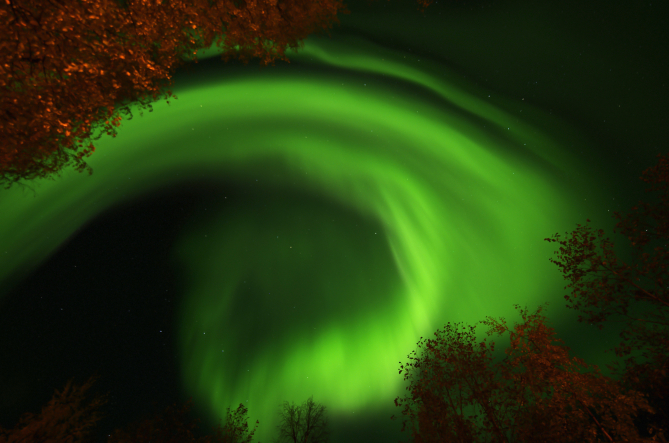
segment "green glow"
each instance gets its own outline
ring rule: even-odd
[[[405,390],[398,368],[421,336],[428,336],[447,321],[474,323],[488,315],[515,318],[514,303],[527,303],[532,310],[549,298],[556,314],[563,284],[554,266],[549,263],[553,248],[541,240],[552,233],[572,229],[580,209],[571,189],[560,179],[564,173],[585,170],[565,149],[566,141],[581,143],[567,127],[528,105],[532,124],[504,111],[504,100],[489,101],[488,92],[464,83],[461,77],[429,61],[379,48],[363,41],[314,39],[290,59],[302,70],[238,68],[227,78],[175,83],[176,101],[154,103],[154,112],[123,122],[115,139],[101,138],[90,161],[94,176],[69,172],[56,182],[42,181],[35,196],[18,188],[0,193],[0,212],[7,214],[0,234],[5,260],[0,271],[1,281],[35,267],[86,222],[113,205],[172,183],[200,177],[220,178],[250,192],[232,211],[226,200],[184,229],[173,255],[183,273],[184,296],[179,321],[184,389],[216,417],[224,416],[226,407],[246,404],[252,422],[260,418],[256,441],[267,442],[274,434],[276,408],[283,400],[301,403],[310,396],[327,406],[333,423],[388,407]]]

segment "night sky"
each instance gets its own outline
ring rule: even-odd
[[[231,407],[247,405],[250,425],[260,420],[255,441],[268,442],[274,437],[278,407],[284,400],[301,404],[310,396],[327,407],[333,442],[389,442],[404,438],[393,399],[406,393],[398,368],[420,340],[448,322],[476,323],[488,316],[518,321],[514,303],[533,311],[548,300],[546,315],[572,353],[606,373],[621,328],[608,326],[602,331],[577,321],[578,313],[565,307],[562,273],[550,260],[556,247],[542,239],[571,231],[588,218],[615,241],[613,211],[626,211],[645,195],[639,176],[667,146],[667,3],[642,2],[623,7],[595,1],[438,1],[421,13],[411,0],[347,2],[351,12],[330,33],[308,37],[303,49],[273,67],[222,61],[213,51],[200,51],[200,62],[176,72],[173,90],[179,99],[153,103],[153,110],[123,121],[116,138],[102,136],[90,161],[93,176],[68,171],[55,181],[45,180],[0,193],[0,426],[12,429],[22,412],[37,412],[72,376],[80,384],[96,372],[102,376],[91,392],[111,392],[98,433],[100,440],[112,430],[192,397],[206,431]],[[494,337],[501,354],[509,340]]]

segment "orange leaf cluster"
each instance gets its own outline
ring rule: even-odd
[[[66,165],[73,164],[78,171],[91,170],[84,160],[96,149],[91,142],[83,149],[82,142],[100,125],[108,135],[115,136],[122,119],[114,103],[122,103],[121,110],[130,115],[128,104],[139,102],[143,108],[156,100],[165,86],[171,86],[171,74],[183,61],[180,56],[185,55],[197,63],[196,50],[210,46],[214,42],[223,49],[223,59],[238,57],[247,64],[249,57],[259,57],[263,66],[279,58],[286,61],[286,47],[297,49],[302,40],[315,31],[329,28],[337,19],[337,12],[349,13],[340,0],[243,0],[236,2],[229,0],[131,0],[125,9],[112,0],[1,0],[0,5],[0,124],[0,179],[8,188],[17,181],[58,174]],[[168,88],[164,98],[175,97]]]
[[[601,375],[598,368],[588,366],[581,359],[569,357],[568,349],[555,340],[553,329],[546,326],[540,310],[529,318],[521,309],[523,322],[510,330],[503,319],[479,322],[489,326],[488,334],[510,332],[510,347],[506,349],[507,357],[499,364],[491,365],[494,341],[488,350],[485,341],[474,346],[474,326],[466,334],[449,325],[434,334],[438,338],[418,342],[421,354],[408,355],[412,362],[400,367],[406,381],[411,379],[410,396],[394,400],[413,427],[412,440],[416,442],[593,442],[597,441],[666,442],[665,434],[669,428],[669,302],[667,282],[668,256],[666,250],[669,233],[669,156],[658,155],[659,163],[643,172],[642,180],[653,185],[646,191],[659,193],[652,204],[641,202],[625,217],[615,211],[616,229],[627,238],[636,255],[634,264],[620,263],[613,250],[614,244],[599,230],[594,233],[590,227],[579,225],[567,240],[561,241],[558,234],[544,240],[559,243],[558,260],[551,259],[562,271],[573,293],[564,297],[571,304],[566,307],[583,311],[587,317],[577,316],[580,323],[584,320],[599,327],[613,314],[626,317],[627,326],[621,334],[622,343],[614,349],[617,357],[625,357],[626,369],[618,381]],[[640,350],[645,361],[639,364],[630,353]],[[463,408],[468,406],[481,413],[466,416]],[[632,300],[635,308],[643,307],[630,316]],[[616,374],[618,361],[609,367]]]
[[[107,402],[107,395],[97,397],[88,404],[84,404],[85,393],[98,377],[94,376],[80,387],[71,385],[73,380],[69,380],[61,393],[56,390],[53,397],[43,409],[40,414],[25,413],[15,428],[10,430],[0,428],[0,443],[44,442],[53,443],[74,443],[84,440],[101,417],[97,410],[102,405]]]
[[[413,426],[411,440],[417,443],[438,442],[541,442],[550,443],[613,441],[642,442],[632,420],[639,410],[654,412],[640,393],[633,391],[623,393],[616,382],[601,375],[597,366],[591,367],[576,357],[570,359],[567,347],[554,338],[555,331],[546,325],[540,308],[532,316],[521,310],[524,322],[509,330],[503,317],[500,321],[490,318],[480,322],[489,326],[488,334],[509,332],[511,346],[505,350],[507,356],[501,363],[491,364],[494,341],[488,350],[485,340],[475,346],[474,326],[467,332],[458,331],[457,324],[452,327],[450,323],[433,334],[438,338],[417,342],[422,352],[408,358],[413,361],[401,366],[400,373],[404,370],[410,396],[395,399],[396,406],[404,406],[402,413],[409,418],[403,422],[402,432],[409,421]],[[466,415],[463,408],[474,405],[475,415]]]
[[[72,384],[72,380],[68,381],[62,392],[56,392],[48,404],[37,415],[29,413],[24,414],[15,428],[10,430],[0,428],[0,443],[87,443],[91,441],[91,431],[102,416],[97,409],[107,401],[108,394],[96,397],[91,403],[85,404],[84,400],[86,392],[99,377],[93,376],[81,387]],[[176,404],[168,407],[153,418],[129,425],[125,430],[117,429],[108,438],[107,443],[250,443],[255,432],[255,428],[249,433],[246,415],[248,410],[242,403],[234,413],[228,408],[224,427],[213,428],[215,435],[195,437],[194,432],[197,428],[198,419],[190,421],[186,416],[193,403],[189,400],[181,409],[176,408]]]
[[[622,342],[614,348],[616,356],[625,357],[625,369],[620,379],[623,386],[648,393],[652,405],[658,410],[656,424],[650,426],[658,435],[669,430],[669,359],[669,297],[667,271],[669,267],[669,255],[666,247],[669,240],[669,158],[658,154],[659,161],[657,165],[644,171],[640,179],[652,185],[646,192],[656,192],[653,203],[640,202],[624,218],[618,211],[613,214],[618,221],[615,228],[627,239],[635,254],[634,263],[619,262],[613,249],[615,244],[608,238],[603,239],[604,233],[602,228],[595,232],[588,226],[579,226],[566,240],[561,241],[559,233],[544,240],[559,243],[558,260],[550,260],[560,268],[572,291],[565,299],[573,304],[566,307],[584,312],[586,317],[578,316],[579,322],[586,321],[602,329],[602,323],[614,314],[626,318],[622,320],[609,320],[626,323],[626,327],[621,333]],[[629,354],[640,349],[645,362],[637,362],[636,357]],[[643,312],[629,315],[631,302],[635,308],[641,308]],[[618,372],[618,361],[608,366],[614,374]]]

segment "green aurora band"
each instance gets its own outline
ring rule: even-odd
[[[174,261],[182,275],[183,297],[178,324],[184,389],[214,417],[224,417],[226,408],[243,403],[249,407],[250,424],[260,419],[256,440],[267,441],[274,433],[277,407],[285,400],[301,403],[310,396],[327,406],[332,423],[344,423],[360,415],[391,410],[394,398],[405,393],[398,367],[418,341],[454,319],[470,325],[489,316],[517,318],[513,303],[527,304],[531,311],[547,300],[552,303],[547,315],[553,320],[561,306],[562,276],[548,260],[554,248],[542,238],[574,227],[581,209],[564,177],[585,170],[570,153],[582,140],[568,127],[543,111],[526,106],[533,120],[521,120],[506,109],[503,99],[465,82],[460,75],[435,62],[352,38],[310,38],[299,52],[288,52],[292,64],[258,69],[254,66],[225,68],[210,80],[175,82],[176,101],[153,103],[154,112],[124,122],[116,138],[100,138],[90,162],[93,176],[68,171],[58,181],[40,181],[34,195],[18,187],[0,193],[2,253],[14,260],[2,263],[0,281],[28,273],[91,219],[121,203],[176,183],[202,179],[232,183],[249,197],[236,202],[225,199],[225,188],[221,187],[221,204],[190,220],[174,248]]]

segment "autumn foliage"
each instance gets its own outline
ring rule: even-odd
[[[531,316],[521,309],[523,322],[510,329],[503,318],[499,321],[492,318],[479,322],[489,326],[488,335],[509,333],[511,346],[505,350],[507,357],[498,363],[492,363],[493,341],[488,348],[485,340],[475,345],[474,326],[467,332],[458,330],[458,323],[433,333],[437,338],[418,341],[419,352],[413,351],[408,363],[401,365],[400,372],[411,382],[407,389],[410,395],[394,401],[405,416],[402,432],[409,422],[412,426],[411,441],[418,443],[437,442],[551,442],[555,443],[609,441],[642,442],[632,420],[640,409],[653,412],[640,393],[632,391],[624,393],[616,382],[600,374],[599,369],[575,357],[570,358],[568,350],[555,335],[554,330],[546,325],[540,308]],[[467,414],[464,409],[471,406],[472,413]]]
[[[193,405],[190,399],[182,408],[176,408],[176,404],[167,407],[164,412],[151,419],[146,419],[138,423],[132,424],[125,430],[115,430],[110,436],[106,443],[250,443],[255,432],[255,428],[249,433],[246,420],[247,408],[241,403],[236,411],[232,412],[227,408],[226,422],[224,427],[214,428],[215,434],[196,438],[195,433],[199,419],[189,421],[185,416]]]
[[[239,46],[238,56],[245,61],[251,56],[258,56],[265,65],[277,58],[285,59],[285,46],[296,47],[299,40],[336,19],[336,13],[342,6],[339,0],[329,0],[319,3],[308,1],[249,1],[239,8],[231,1],[184,0],[162,1],[130,1],[127,12],[113,0],[65,0],[61,1],[7,0],[0,3],[0,26],[3,30],[0,52],[0,137],[3,141],[0,153],[0,173],[3,181],[11,183],[21,178],[35,178],[57,172],[72,160],[78,171],[88,167],[83,159],[95,151],[92,143],[82,150],[81,140],[90,137],[93,128],[103,121],[106,133],[114,136],[122,118],[115,111],[114,102],[131,103],[139,101],[144,108],[156,99],[180,61],[181,54],[194,54],[197,49],[210,46],[216,36],[217,44],[223,47],[226,60],[234,53],[233,48]],[[174,97],[169,89],[165,98]]]
[[[614,314],[625,317],[626,327],[621,334],[622,343],[614,349],[618,357],[625,357],[625,370],[617,380],[601,374],[599,368],[569,355],[569,350],[547,325],[540,306],[534,315],[520,309],[523,322],[509,329],[504,318],[479,321],[488,327],[487,336],[509,334],[510,346],[505,349],[506,358],[493,364],[494,342],[475,343],[474,326],[462,330],[450,324],[434,333],[436,338],[418,341],[418,349],[399,370],[410,383],[407,397],[394,399],[404,416],[402,432],[411,424],[411,441],[418,443],[446,442],[547,443],[588,442],[667,442],[669,390],[669,342],[666,281],[667,259],[666,252],[669,194],[669,159],[660,155],[659,164],[643,172],[642,180],[652,185],[647,192],[660,192],[654,203],[639,203],[627,217],[614,213],[619,222],[616,226],[637,253],[634,264],[620,263],[613,250],[613,243],[599,229],[595,235],[589,227],[579,226],[566,241],[557,234],[546,241],[559,243],[558,260],[550,260],[561,268],[573,292],[564,298],[572,304],[566,306],[585,312],[577,319],[599,325]],[[72,443],[85,441],[92,427],[100,418],[96,409],[106,401],[99,396],[89,404],[83,403],[83,395],[93,382],[93,377],[79,389],[70,382],[37,414],[25,414],[13,430],[0,429],[0,443],[43,441]],[[183,418],[189,407],[188,402],[182,411],[169,407],[163,415],[115,432],[109,442],[146,443],[196,442],[201,443],[239,442],[250,443],[255,430],[249,433],[245,417],[247,410],[241,403],[233,414],[228,409],[224,428],[215,429],[217,435],[194,439],[194,423],[185,423]],[[285,405],[282,438],[298,441],[313,433],[326,437],[323,412],[310,401],[301,409]],[[641,309],[630,316],[632,301],[638,306],[642,301],[652,309]],[[641,352],[644,361],[638,362],[632,352]],[[609,366],[614,374],[618,369],[617,362]]]
[[[669,431],[669,281],[667,270],[669,265],[666,245],[669,238],[669,159],[659,154],[658,164],[645,170],[640,179],[652,185],[645,191],[652,194],[652,203],[640,202],[625,217],[615,211],[614,216],[618,221],[614,234],[618,231],[626,238],[635,255],[632,263],[620,262],[613,249],[615,244],[608,238],[603,238],[604,232],[601,228],[595,232],[590,227],[581,225],[562,241],[557,233],[546,241],[559,243],[558,260],[550,260],[562,270],[572,292],[564,298],[571,303],[566,307],[583,312],[586,316],[578,316],[579,322],[585,321],[597,325],[601,330],[603,321],[625,322],[626,326],[620,335],[622,342],[614,348],[616,356],[625,358],[625,369],[619,377],[623,386],[648,393],[650,402],[657,411],[655,418],[645,416],[649,434],[661,436]],[[619,374],[619,361],[609,366],[613,374]],[[637,361],[632,351],[640,351],[644,361]],[[631,308],[639,308],[631,315]],[[608,320],[612,316],[618,320]]]
[[[85,402],[86,392],[99,377],[93,376],[80,387],[72,384],[73,380],[68,381],[62,392],[57,391],[47,405],[37,415],[29,413],[24,414],[14,429],[9,430],[0,428],[0,443],[87,443],[91,441],[91,435],[95,424],[104,416],[98,410],[106,401],[108,395],[98,396],[89,403]],[[224,427],[213,428],[214,435],[196,437],[195,433],[199,419],[189,420],[187,414],[193,404],[189,399],[182,408],[177,408],[175,403],[154,417],[130,424],[126,429],[117,429],[107,438],[107,443],[251,443],[256,428],[249,432],[246,415],[249,410],[242,404],[232,413],[228,407]]]
[[[64,443],[71,443],[83,441],[89,434],[101,417],[98,408],[107,402],[106,395],[96,397],[90,403],[86,403],[85,398],[86,392],[92,385],[98,377],[94,375],[80,387],[73,384],[73,379],[69,380],[62,391],[56,390],[53,397],[39,414],[27,413],[23,414],[15,428],[10,430],[0,428],[0,443],[29,443],[33,442]]]
[[[114,136],[122,119],[119,110],[132,118],[129,105],[139,104],[141,110],[149,106],[172,84],[171,77],[177,67],[187,61],[197,62],[196,50],[209,47],[215,42],[222,51],[224,61],[236,56],[246,64],[251,57],[259,57],[261,65],[273,64],[277,58],[289,62],[284,53],[287,48],[297,49],[305,38],[316,31],[328,29],[337,21],[337,12],[350,13],[340,0],[129,0],[123,7],[115,0],[4,0],[0,2],[0,138],[0,181],[8,188],[18,180],[48,177],[57,174],[67,165],[73,165],[76,170],[92,172],[85,160],[95,149],[93,143],[84,144],[101,125],[106,134]],[[168,88],[165,99],[178,98]],[[432,0],[419,0],[425,8]],[[116,110],[115,103],[124,105]],[[93,140],[101,138],[101,131]]]
[[[411,380],[408,397],[395,399],[396,406],[403,406],[403,432],[410,423],[412,442],[593,442],[598,441],[665,442],[669,426],[669,308],[666,247],[669,231],[669,158],[658,154],[659,164],[644,171],[641,179],[652,186],[646,191],[657,193],[652,203],[639,202],[626,217],[615,211],[616,228],[629,242],[635,256],[631,264],[620,261],[613,250],[614,245],[601,229],[595,232],[589,227],[580,225],[563,241],[558,234],[544,240],[559,243],[558,260],[550,260],[562,270],[572,292],[565,296],[569,308],[583,311],[577,318],[602,328],[604,321],[625,322],[626,327],[621,334],[622,341],[615,349],[616,356],[625,358],[625,371],[617,377],[619,361],[608,366],[615,378],[603,377],[598,368],[568,354],[568,349],[555,339],[553,329],[546,325],[540,308],[532,316],[521,310],[523,321],[511,330],[503,320],[490,319],[479,322],[490,326],[487,335],[509,333],[511,343],[502,362],[492,364],[493,343],[474,343],[474,326],[466,333],[449,324],[442,330],[435,332],[436,338],[418,342],[419,352],[409,356],[410,361],[399,368],[406,380]],[[622,320],[609,320],[612,315],[626,317]],[[635,352],[643,357],[643,361],[636,360]]]

